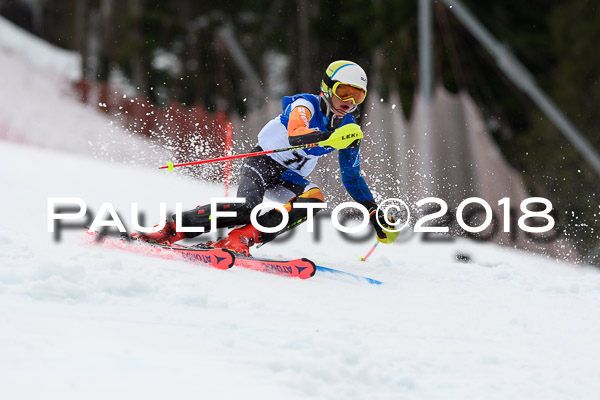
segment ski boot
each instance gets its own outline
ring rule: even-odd
[[[208,242],[207,245],[217,248],[224,248],[245,256],[250,256],[249,248],[252,246],[261,242],[260,237],[261,232],[256,229],[251,223],[235,229],[230,232],[228,236],[215,242]]]
[[[187,237],[184,232],[177,232],[175,222],[169,222],[167,221],[164,228],[156,232],[146,233],[136,233],[130,234],[131,238],[139,240],[150,243],[171,245],[171,244],[183,239]]]

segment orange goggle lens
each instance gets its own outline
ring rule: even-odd
[[[333,94],[341,100],[344,101],[352,100],[355,105],[357,105],[363,102],[366,96],[366,92],[364,89],[353,86],[346,84],[340,84],[339,82],[334,85],[333,90]]]

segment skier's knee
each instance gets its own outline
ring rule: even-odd
[[[282,207],[288,212],[290,221],[302,221],[306,220],[308,211],[306,207],[294,207],[294,204],[299,203],[324,203],[324,198],[321,189],[315,186],[314,186],[300,195],[293,198]],[[278,209],[273,209],[268,212],[260,216],[258,220],[261,225],[270,227],[279,225],[283,217],[281,213]],[[320,211],[322,208],[311,208],[313,215]]]
[[[307,190],[299,196],[298,196],[296,201],[301,202],[325,202],[323,194],[320,188],[315,186],[313,186]]]

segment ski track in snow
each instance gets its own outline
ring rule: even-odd
[[[257,256],[308,257],[318,264],[382,280],[383,286],[317,275],[306,282],[237,268],[223,271],[187,263],[150,258],[115,250],[83,246],[79,230],[64,231],[62,243],[56,245],[47,231],[47,197],[80,197],[96,212],[102,202],[111,202],[128,225],[130,201],[138,201],[149,222],[158,220],[157,202],[164,201],[172,208],[176,201],[202,203],[222,194],[222,188],[154,170],[121,166],[61,153],[0,143],[0,157],[9,168],[1,183],[10,195],[4,197],[0,244],[0,369],[10,398],[33,398],[42,392],[51,398],[104,398],[123,394],[153,398],[177,395],[211,398],[300,398],[337,399],[392,398],[593,399],[600,388],[598,354],[600,275],[596,269],[572,266],[534,255],[468,242],[434,245],[414,239],[405,243],[378,247],[368,263],[357,261],[372,243],[348,243],[324,220],[319,243],[301,226],[291,239],[255,250]],[[458,250],[470,254],[476,263],[462,265],[451,260]],[[45,168],[17,167],[18,161],[28,159]]]

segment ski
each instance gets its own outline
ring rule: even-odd
[[[331,268],[316,265],[316,270],[320,272],[319,276],[322,276],[321,273],[330,274],[328,275],[339,277],[343,277],[341,278],[347,277],[354,280],[359,281],[365,282],[372,285],[382,285],[384,282],[367,277],[358,275],[343,271]]]
[[[307,279],[315,275],[316,267],[313,262],[305,258],[283,261],[274,260],[241,255],[236,253],[235,258],[234,265],[240,267],[268,273],[291,277],[296,277],[302,279]]]
[[[316,269],[315,264],[310,260],[304,258],[289,260],[277,260],[266,258],[258,258],[251,255],[247,255],[235,252],[232,252],[235,258],[234,262],[234,266],[283,276],[290,277],[294,277],[302,279],[307,279],[315,275]],[[190,246],[190,248],[205,249],[213,249],[204,243],[200,243]]]
[[[119,249],[150,256],[166,259],[177,260],[182,259],[189,262],[205,264],[220,269],[228,269],[234,266],[262,272],[303,279],[308,279],[315,274],[316,268],[313,262],[305,258],[281,261],[242,255],[225,249],[209,247],[204,244],[196,244],[191,246],[155,244],[132,239],[126,233],[117,237],[97,232],[91,232],[86,230],[88,242],[102,245],[106,247]]]
[[[172,260],[181,260],[211,266],[218,269],[229,269],[234,265],[235,255],[230,251],[225,249],[205,247],[206,248],[197,248],[182,246],[176,244],[172,245],[155,244],[132,239],[126,235],[122,235],[117,237],[96,232],[87,231],[88,243],[101,245],[105,247],[114,248],[154,257]]]
[[[313,277],[317,271],[328,275],[346,277],[376,285],[382,285],[381,281],[343,271],[316,265],[310,260],[304,258],[289,260],[277,260],[248,256],[220,248],[215,248],[202,244],[196,244],[191,246],[155,244],[132,239],[127,235],[114,236],[86,230],[88,243],[99,244],[105,247],[114,248],[154,257],[173,260],[180,260],[207,265],[220,269],[228,269],[234,266],[277,275],[307,279]]]

